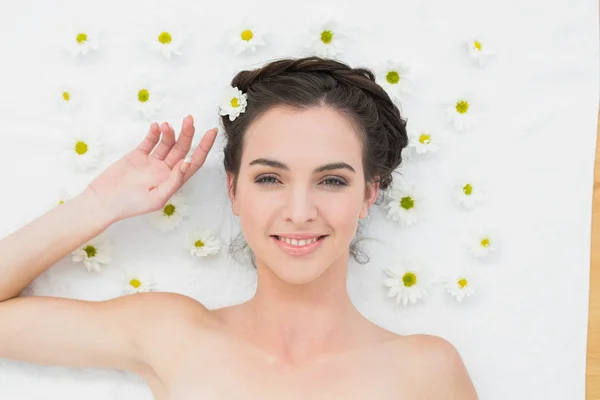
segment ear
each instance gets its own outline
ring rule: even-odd
[[[361,219],[365,218],[368,214],[369,209],[376,200],[378,195],[379,189],[379,177],[376,177],[376,183],[367,185],[365,192],[365,198],[359,217]]]
[[[234,215],[239,216],[239,214],[237,211],[236,206],[235,197],[233,194],[233,187],[234,179],[233,175],[228,172],[227,173],[227,188],[228,196],[231,202],[232,206],[232,210],[234,214]]]

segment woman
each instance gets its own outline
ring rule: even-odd
[[[172,293],[144,293],[98,302],[46,297],[17,297],[36,276],[117,221],[163,208],[169,198],[202,166],[218,132],[216,128],[207,131],[188,162],[184,164],[195,130],[191,115],[185,119],[177,142],[172,126],[153,124],[143,142],[91,182],[77,197],[50,211],[0,241],[0,357],[41,364],[83,367],[105,367],[134,371],[147,381],[156,399],[384,399],[474,399],[478,398],[459,354],[451,344],[441,338],[428,335],[401,336],[381,328],[363,317],[352,304],[345,288],[349,255],[357,256],[353,240],[360,219],[366,218],[370,207],[393,180],[391,174],[401,163],[401,150],[407,145],[406,122],[370,70],[350,67],[334,60],[311,57],[277,60],[257,70],[240,72],[230,84],[247,94],[247,108],[234,117],[221,117],[227,141],[223,156],[233,213],[240,217],[242,233],[252,251],[252,264],[257,268],[258,284],[255,296],[243,304],[211,310],[189,297]]]

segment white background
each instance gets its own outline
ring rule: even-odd
[[[0,18],[0,150],[0,233],[3,237],[39,215],[61,185],[75,193],[143,138],[150,122],[136,117],[122,100],[122,89],[143,69],[167,87],[171,100],[157,119],[179,127],[186,114],[194,114],[198,133],[218,124],[217,104],[223,88],[238,70],[253,68],[275,57],[308,55],[301,42],[311,22],[325,10],[335,10],[350,41],[340,58],[354,66],[368,66],[391,57],[412,64],[419,72],[418,91],[402,109],[408,120],[430,124],[448,140],[439,154],[417,161],[407,173],[418,181],[426,203],[423,223],[406,229],[385,218],[386,208],[375,209],[363,235],[380,240],[363,242],[372,261],[366,266],[351,264],[347,283],[352,299],[367,318],[397,333],[430,333],[448,338],[461,353],[481,399],[584,399],[591,207],[598,100],[598,4],[595,0],[517,1],[410,1],[328,2],[305,0],[300,4],[266,0],[215,2],[171,2],[171,10],[185,24],[190,40],[182,47],[183,56],[168,60],[146,49],[141,41],[149,17],[163,9],[159,1],[4,1]],[[225,193],[220,136],[204,168],[181,189],[189,198],[191,215],[179,229],[164,235],[152,228],[143,216],[116,223],[107,231],[115,245],[114,261],[101,274],[91,274],[66,256],[27,288],[29,294],[100,300],[121,295],[116,271],[130,264],[154,270],[158,276],[160,289],[190,295],[212,308],[243,301],[253,295],[256,283],[253,267],[236,263],[223,251],[211,260],[192,258],[181,245],[186,231],[198,225],[215,229],[227,243],[239,230]],[[85,370],[40,366],[0,359],[0,398],[10,400],[43,399],[151,399],[151,392],[136,375],[109,370]],[[465,265],[477,272],[477,295],[460,305],[437,287],[423,303],[404,308],[386,297],[382,272],[395,251],[416,258],[440,273]],[[100,131],[109,145],[99,169],[83,174],[67,169],[59,160],[56,139],[72,125]],[[445,107],[459,91],[473,87],[478,88],[487,116],[470,134],[456,134],[445,121]],[[237,56],[222,38],[234,22],[248,14],[269,30],[268,45],[253,55]],[[63,28],[72,22],[89,20],[104,30],[100,49],[74,62],[61,52]],[[483,179],[488,190],[488,203],[473,212],[459,210],[451,201],[451,184],[463,173]],[[460,239],[470,228],[488,225],[498,232],[498,253],[484,262],[472,258]],[[61,112],[53,97],[55,84],[71,78],[81,86],[86,102],[72,117]],[[498,56],[482,70],[471,64],[462,41],[473,34],[483,34]]]

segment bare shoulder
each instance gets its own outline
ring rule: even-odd
[[[415,368],[419,380],[423,385],[423,390],[427,391],[427,398],[437,399],[442,398],[449,400],[477,400],[477,394],[461,356],[453,344],[447,340],[438,336],[422,334],[398,336],[396,348]]]

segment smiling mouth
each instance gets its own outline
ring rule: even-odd
[[[324,236],[320,236],[316,237],[316,239],[317,241],[322,239],[328,236],[329,235],[322,235]],[[282,240],[280,236],[275,235],[271,235],[271,237],[273,237],[279,240]],[[309,239],[311,240],[314,238]],[[303,239],[306,240],[308,239]]]

